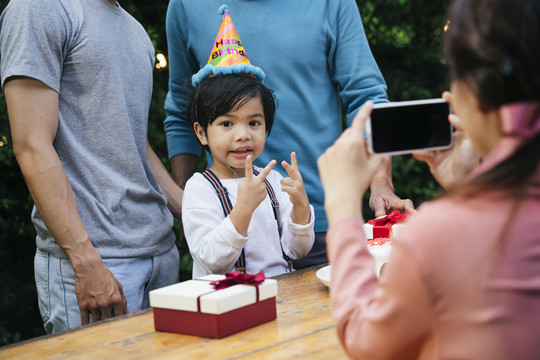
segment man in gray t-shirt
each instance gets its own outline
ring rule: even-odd
[[[148,307],[147,295],[150,289],[174,283],[178,276],[179,258],[172,229],[173,219],[171,213],[180,218],[182,191],[173,181],[147,142],[147,122],[152,90],[152,74],[154,63],[154,48],[143,27],[113,0],[12,0],[0,17],[0,76],[8,107],[14,151],[35,204],[32,220],[37,231],[35,269],[40,309],[48,332],[58,331],[89,322]]]

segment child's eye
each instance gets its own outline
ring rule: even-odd
[[[220,125],[227,128],[227,127],[231,127],[233,125],[231,121],[223,121]]]
[[[252,120],[254,121],[250,121],[249,126],[254,127],[262,125],[263,124],[259,121],[258,121]]]

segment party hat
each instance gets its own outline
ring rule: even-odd
[[[199,72],[192,77],[192,84],[195,88],[205,77],[216,75],[231,74],[246,74],[251,75],[263,81],[265,76],[264,72],[258,67],[251,65],[230,15],[227,5],[222,5],[219,10],[219,14],[224,15],[207,63]]]

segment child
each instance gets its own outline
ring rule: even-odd
[[[194,261],[193,274],[194,279],[210,273],[225,273],[234,268],[249,273],[264,271],[269,277],[292,270],[291,258],[298,259],[309,253],[314,241],[314,209],[309,203],[298,167],[295,153],[291,153],[291,165],[283,161],[282,165],[291,177],[285,178],[272,169],[276,162],[272,160],[264,169],[253,167],[252,163],[264,149],[266,133],[270,133],[274,118],[275,102],[272,92],[261,83],[265,75],[261,69],[250,64],[226,5],[218,9],[223,18],[207,65],[192,77],[193,90],[187,108],[187,114],[194,132],[201,143],[211,154],[213,162],[210,168],[202,174],[196,174],[186,183],[182,206],[182,219],[186,238]]]
[[[256,78],[243,74],[230,74],[210,77],[203,79],[190,99],[188,114],[195,133],[201,143],[211,154],[213,163],[205,175],[196,173],[186,184],[183,200],[182,217],[185,235],[194,261],[193,278],[212,273],[225,273],[232,269],[239,259],[238,267],[249,273],[255,273],[263,270],[268,277],[286,272],[290,265],[289,258],[297,259],[306,255],[311,249],[314,239],[314,213],[307,197],[297,163],[295,153],[291,153],[291,163],[281,162],[291,178],[282,178],[280,174],[272,169],[276,162],[272,160],[264,169],[252,167],[252,162],[263,151],[266,133],[270,133],[275,107],[273,94]],[[226,190],[230,205],[226,197],[218,197],[216,190],[222,183]],[[274,213],[270,193],[274,193],[279,206]],[[266,179],[270,186],[265,186]]]

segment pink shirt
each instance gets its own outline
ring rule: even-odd
[[[386,359],[416,358],[424,359],[540,359],[540,171],[536,172],[535,181],[510,224],[508,235],[499,240],[503,228],[514,210],[515,202],[499,193],[483,194],[467,199],[450,196],[422,205],[393,242],[393,251],[380,279],[375,276],[373,260],[366,247],[362,219],[349,219],[333,225],[327,233],[328,256],[332,265],[331,298],[332,311],[337,323],[338,335],[351,358]]]

